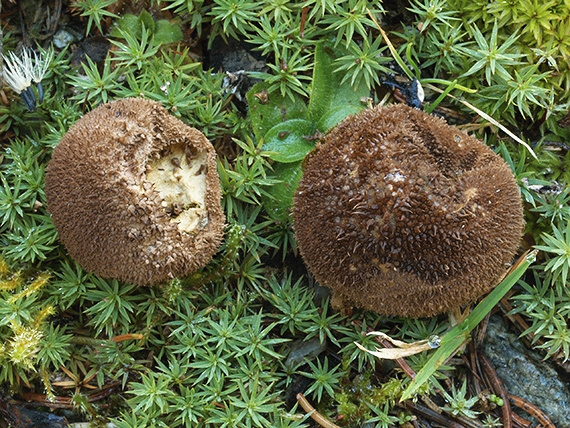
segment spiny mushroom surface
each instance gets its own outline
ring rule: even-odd
[[[487,146],[440,119],[404,105],[371,108],[346,119],[326,135],[321,143],[305,159],[302,178],[294,198],[293,214],[295,234],[302,257],[317,280],[333,290],[333,303],[339,306],[356,306],[383,314],[410,317],[432,316],[469,303],[492,289],[502,278],[517,251],[524,227],[522,204],[517,184],[507,164]]]
[[[203,134],[172,116],[157,102],[131,97],[102,105],[86,115],[72,126],[55,149],[46,171],[46,192],[48,208],[63,243],[70,254],[82,267],[101,276],[141,285],[152,285],[192,273],[209,262],[221,243],[225,218],[221,208],[221,189],[215,161],[216,155],[214,148]]]

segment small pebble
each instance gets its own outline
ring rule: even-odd
[[[73,31],[69,31],[66,29],[60,29],[54,36],[53,41],[55,48],[62,49],[71,44],[79,40],[77,33]]]

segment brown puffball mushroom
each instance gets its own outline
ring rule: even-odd
[[[502,278],[517,251],[524,227],[521,198],[515,178],[506,163],[481,142],[425,112],[401,104],[370,109],[348,118],[329,132],[304,161],[302,178],[295,194],[293,212],[295,234],[302,257],[318,282],[332,289],[334,306],[356,306],[383,314],[410,317],[432,316],[469,303],[491,290]]]
[[[130,98],[104,104],[87,114],[71,127],[54,151],[46,172],[46,192],[48,208],[63,243],[70,255],[85,269],[103,277],[112,278],[139,285],[153,285],[194,272],[209,262],[221,243],[225,219],[221,206],[221,189],[216,166],[216,154],[212,145],[203,134],[172,116],[157,102],[136,98]]]

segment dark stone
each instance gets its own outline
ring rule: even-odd
[[[521,343],[517,335],[510,331],[501,317],[494,316],[490,319],[484,344],[484,350],[506,388],[507,393],[523,398],[539,408],[550,417],[557,428],[570,428],[570,391],[567,384],[561,380],[557,372],[549,362],[543,360],[543,355],[528,349]],[[526,419],[530,418],[527,414],[521,415]]]
[[[44,411],[39,411],[30,409],[19,403],[2,398],[0,398],[0,421],[2,420],[14,428],[61,428],[68,427],[69,424],[66,418]]]
[[[226,72],[249,71],[260,71],[265,70],[266,64],[264,59],[257,53],[252,51],[248,46],[241,42],[230,38],[227,42],[218,36],[212,43],[212,45],[207,52],[207,58],[205,58],[205,68],[211,68],[215,72],[223,71]]]
[[[107,57],[107,53],[110,47],[110,43],[104,36],[95,36],[86,39],[78,46],[73,53],[71,62],[73,66],[79,66],[80,63],[87,63],[87,56],[95,63],[101,66]]]

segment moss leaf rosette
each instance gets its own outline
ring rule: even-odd
[[[302,257],[317,280],[333,290],[333,303],[339,306],[356,306],[387,315],[410,317],[432,316],[469,303],[491,290],[503,277],[518,249],[524,226],[521,196],[515,179],[507,164],[486,145],[440,119],[404,105],[371,108],[348,118],[328,133],[304,161],[302,178],[294,198],[294,229]]]
[[[49,211],[64,245],[71,256],[85,269],[98,275],[140,285],[153,285],[194,272],[209,262],[221,243],[225,219],[221,206],[221,190],[216,165],[216,154],[212,145],[203,134],[172,116],[159,103],[139,98],[128,98],[104,104],[87,114],[72,126],[55,149],[46,171],[46,193]]]

